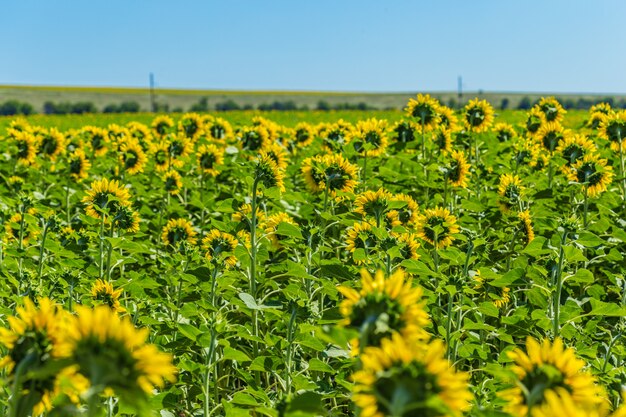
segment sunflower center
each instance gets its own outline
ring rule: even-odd
[[[221,125],[219,124],[215,124],[211,126],[210,130],[211,136],[215,138],[216,139],[223,139],[225,136],[225,132],[226,134],[225,128]]]
[[[404,308],[397,300],[389,298],[387,294],[377,292],[368,294],[357,302],[353,307],[350,317],[350,321],[351,325],[366,332],[365,335],[368,346],[379,346],[382,339],[391,337],[392,333],[401,331],[405,327],[405,322],[402,316]]]
[[[606,129],[606,133],[610,140],[614,142],[622,142],[626,135],[626,122],[617,121],[613,121],[608,124]]]
[[[20,159],[24,159],[28,157],[30,149],[30,144],[26,141],[18,141],[18,150],[17,157]]]
[[[329,190],[340,190],[346,185],[347,179],[346,180],[347,175],[344,170],[340,167],[335,166],[331,166],[326,168],[324,172],[328,184]]]
[[[407,143],[411,142],[415,140],[415,133],[413,128],[409,125],[405,123],[401,123],[396,127],[397,138],[398,142],[403,143]]]
[[[545,134],[542,140],[542,142],[545,148],[552,152],[555,150],[559,142],[562,138],[562,135],[556,132],[552,131],[550,131]]]
[[[434,108],[430,105],[426,103],[418,103],[413,109],[411,115],[416,118],[419,119],[419,123],[424,125],[428,125],[432,123],[436,117],[436,113]]]
[[[310,139],[311,135],[310,134],[307,130],[303,129],[299,129],[295,134],[297,142],[302,143],[306,142]]]
[[[44,153],[44,154],[51,155],[55,153],[57,151],[58,147],[58,142],[51,136],[46,136],[42,141],[40,148],[40,151]]]
[[[104,137],[101,135],[94,135],[91,139],[91,141],[90,142],[94,150],[98,150],[104,147]]]
[[[70,173],[73,174],[77,175],[81,173],[82,172],[83,164],[82,160],[80,158],[76,158],[76,159],[71,160],[69,166]]]
[[[571,393],[571,388],[565,384],[562,372],[554,366],[547,364],[536,366],[533,370],[525,375],[521,382],[528,389],[528,394],[525,400],[527,405],[531,407],[534,405],[543,403],[546,390],[554,389],[560,387],[567,389]]]
[[[178,140],[175,140],[170,143],[169,149],[170,155],[171,155],[173,159],[181,155],[184,149],[182,142]]]
[[[187,240],[189,236],[187,232],[184,228],[178,227],[174,228],[168,232],[167,237],[169,243],[174,246],[179,243],[183,242]]]
[[[583,148],[576,144],[572,144],[567,147],[563,150],[563,155],[562,153],[563,158],[567,160],[566,165],[570,166],[580,159],[584,156],[585,152]]]
[[[137,152],[133,150],[129,150],[124,154],[124,158],[125,168],[128,169],[132,168],[136,166],[138,161],[138,157]]]
[[[445,223],[445,219],[441,217],[437,216],[433,216],[428,218],[425,226],[424,227],[424,233],[427,239],[431,242],[439,242],[448,235],[449,231],[449,227]]]
[[[576,173],[578,183],[587,184],[589,187],[597,184],[601,181],[602,177],[601,172],[598,172],[594,163],[589,162],[582,164]]]
[[[466,119],[469,124],[473,127],[477,127],[482,125],[484,121],[486,116],[484,110],[478,107],[474,107],[467,110]]]
[[[164,165],[167,163],[168,159],[168,155],[166,151],[161,149],[162,150],[158,150],[155,155],[155,160],[158,165]]]
[[[528,132],[533,133],[537,132],[538,130],[541,126],[541,118],[538,116],[533,115],[528,117],[526,124],[526,129],[527,127]]]
[[[200,164],[203,169],[212,169],[216,161],[215,155],[214,155],[210,153],[206,153],[201,155],[200,160]]]
[[[559,113],[557,108],[554,105],[550,104],[544,104],[541,108],[541,109],[545,115],[547,121],[553,121],[557,119]]]
[[[256,150],[260,148],[262,144],[262,139],[259,133],[255,131],[250,131],[245,133],[242,139],[244,149],[252,150],[252,151]]]

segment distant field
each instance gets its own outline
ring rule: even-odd
[[[231,100],[241,106],[251,106],[255,108],[262,104],[292,101],[299,107],[315,109],[320,101],[325,101],[331,106],[339,104],[355,104],[363,103],[378,109],[403,109],[409,98],[415,96],[416,92],[370,93],[360,92],[271,91],[188,90],[180,89],[155,89],[155,99],[157,103],[168,106],[170,110],[187,111],[202,99],[206,97],[209,110],[214,110],[217,104]],[[149,89],[133,88],[77,87],[39,86],[22,86],[0,85],[0,103],[10,100],[17,100],[30,103],[38,113],[43,111],[43,104],[47,101],[56,102],[91,102],[101,111],[105,106],[130,101],[137,102],[143,111],[151,110]],[[555,95],[550,93],[481,92],[467,91],[459,98],[457,92],[429,92],[443,103],[455,107],[477,96],[488,101],[497,108],[501,108],[504,100],[508,100],[507,108],[515,108],[523,98],[527,97],[533,102],[543,96]],[[556,94],[560,100],[571,100],[575,102],[581,99],[594,101],[607,98],[607,95],[581,94]],[[610,95],[615,102],[626,102],[626,95]]]

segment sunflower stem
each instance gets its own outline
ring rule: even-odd
[[[109,241],[107,247],[106,273],[107,277],[107,282],[111,282],[111,259],[113,248],[112,242]],[[114,223],[112,220],[109,232],[109,237],[113,239],[114,233]]]
[[[588,211],[588,186],[584,185],[583,188],[584,199],[583,208],[583,225],[586,230],[588,223],[587,217]]]
[[[446,357],[449,361],[451,358],[451,339],[453,317],[452,312],[453,309],[454,295],[450,293],[448,299],[447,313],[446,334]]]
[[[203,391],[204,397],[203,407],[204,411],[204,416],[208,417],[211,415],[210,408],[211,395],[210,384],[211,374],[214,367],[214,358],[216,347],[216,333],[214,323],[212,323],[211,330],[210,342],[209,351],[206,357],[206,370],[205,374]],[[212,381],[216,386],[217,380]],[[217,404],[217,397],[213,399]]]
[[[619,146],[620,166],[620,176],[622,180],[622,200],[626,202],[626,189],[625,164],[623,154],[623,145],[621,140],[621,136],[618,131]]]
[[[558,337],[560,332],[560,302],[563,283],[562,277],[562,272],[565,254],[564,247],[566,242],[568,230],[564,230],[561,236],[561,240],[559,250],[559,259],[557,269],[555,276],[556,291],[553,300],[554,319],[553,326],[553,334],[554,338]]]
[[[256,229],[257,227],[257,216],[256,212],[257,208],[257,191],[259,180],[258,176],[256,174],[252,185],[251,208],[251,223],[250,238],[251,242],[249,274],[249,285],[252,297],[256,301],[257,292],[256,271],[257,243]],[[253,335],[258,338],[258,310],[254,309],[252,312]],[[254,357],[258,357],[259,351],[258,340],[253,340],[253,347]],[[257,370],[255,373],[255,380],[258,386],[260,382],[260,374]]]
[[[71,224],[70,207],[70,177],[68,176],[66,185],[65,189],[66,191],[65,195],[66,215],[66,220],[69,226],[70,222]]]
[[[41,279],[44,262],[45,244],[49,228],[48,222],[44,220],[42,238],[40,244],[39,258],[38,261],[37,280],[41,283]]]
[[[296,317],[297,315],[297,305],[294,303],[292,307],[292,311],[288,325],[287,334],[287,347],[285,359],[285,378],[284,376],[286,386],[285,391],[286,395],[289,395],[291,391],[292,353],[293,337],[294,339]]]
[[[102,279],[104,278],[104,242],[105,238],[104,234],[105,222],[105,216],[102,211],[100,214],[101,218],[100,227],[99,253],[99,278]]]

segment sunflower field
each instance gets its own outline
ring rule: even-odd
[[[209,114],[137,115],[0,120],[0,298],[0,416],[156,416],[299,417],[318,416],[405,417],[430,416],[625,416],[626,300],[626,192],[625,161],[626,113],[600,103],[586,112],[566,112],[555,98],[543,98],[529,112],[496,113],[486,101],[472,100],[456,112],[426,94],[409,100],[404,113],[316,114],[273,120],[273,113],[234,113],[224,118]]]

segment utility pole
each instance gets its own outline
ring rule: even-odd
[[[458,93],[458,97],[459,105],[461,104],[463,95],[462,86],[462,76],[459,75],[458,78],[458,85],[457,89]]]
[[[154,91],[154,74],[150,72],[149,76],[150,92],[150,98],[151,110],[153,113],[156,112],[156,105]]]

